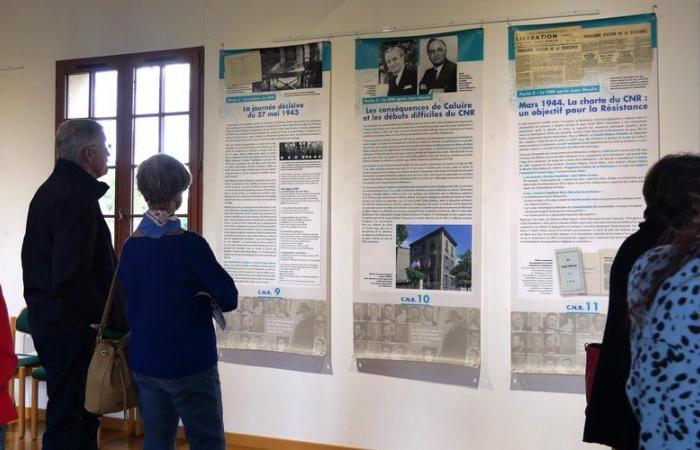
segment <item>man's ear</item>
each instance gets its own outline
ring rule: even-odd
[[[94,152],[92,148],[93,147],[87,146],[83,147],[80,151],[80,160],[84,162],[90,163],[94,157]]]

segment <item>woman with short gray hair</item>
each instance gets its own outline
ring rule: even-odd
[[[132,238],[127,240],[122,250],[119,274],[128,305],[127,316],[131,327],[130,366],[138,387],[140,409],[145,428],[144,450],[174,449],[178,421],[182,419],[191,450],[224,450],[223,412],[217,362],[216,339],[212,321],[212,302],[223,311],[231,311],[237,307],[237,290],[233,279],[218,263],[207,242],[199,234],[183,230],[175,212],[180,207],[183,193],[191,183],[191,176],[184,165],[168,155],[159,154],[149,158],[138,167],[137,184],[149,207]]]

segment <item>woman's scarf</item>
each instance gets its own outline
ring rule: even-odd
[[[145,236],[152,238],[159,238],[169,232],[173,232],[178,231],[181,227],[180,219],[172,212],[161,210],[155,210],[149,209],[144,215],[136,230]]]

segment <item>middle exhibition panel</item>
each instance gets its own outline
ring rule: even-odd
[[[359,131],[358,171],[355,237],[354,353],[361,371],[464,385],[476,386],[481,359],[480,276],[480,240],[482,124],[482,84],[483,28],[433,35],[356,40],[356,114]]]

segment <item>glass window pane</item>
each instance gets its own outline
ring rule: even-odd
[[[139,216],[144,214],[148,210],[148,206],[144,198],[138,190],[137,186],[136,177],[136,169],[133,169],[133,205],[132,214]],[[135,226],[137,226],[141,219],[137,218]]]
[[[90,85],[89,74],[84,74],[68,75],[68,105],[67,118],[85,118],[89,116],[89,95]]]
[[[164,117],[163,143],[163,152],[174,157],[185,164],[189,162],[189,115],[178,115],[176,116],[168,116]]]
[[[186,215],[188,211],[189,190],[189,189],[182,193],[182,202],[181,206],[176,212],[176,214],[180,215],[181,214]]]
[[[97,120],[103,127],[106,138],[106,143],[108,147],[110,154],[108,161],[108,165],[112,166],[116,164],[116,120]]]
[[[117,114],[117,71],[106,71],[95,73],[94,111],[94,117],[115,117]]]
[[[113,215],[115,210],[115,169],[109,169],[106,175],[99,180],[106,183],[109,185],[109,190],[101,197],[99,201],[101,210],[104,215]]]
[[[188,230],[188,217],[186,216],[178,216],[181,222],[181,228],[185,230]]]
[[[115,240],[115,220],[113,217],[109,218],[106,217],[105,220],[107,224],[110,231],[112,242],[114,246]]]
[[[153,66],[151,67],[141,67],[136,70],[135,103],[135,114],[141,114],[159,113],[160,101],[160,66]]]
[[[173,64],[164,66],[164,111],[168,112],[189,111],[190,75],[190,64]]]
[[[134,164],[139,164],[144,160],[158,152],[159,148],[159,117],[148,117],[146,118],[138,118],[134,119]]]

